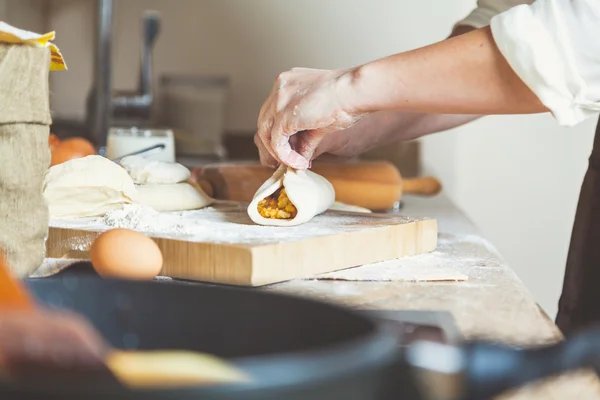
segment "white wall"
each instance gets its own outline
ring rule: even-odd
[[[45,33],[46,28],[44,16],[48,2],[44,0],[0,0],[0,20],[23,29],[41,33]]]
[[[458,206],[463,209],[489,239],[493,242],[512,268],[516,271],[548,314],[554,317],[561,289],[569,240],[580,187],[587,165],[596,120],[589,120],[573,128],[559,128],[549,115],[532,116],[490,116],[445,134],[453,147],[451,168],[448,172],[438,157],[446,158],[440,138],[431,137],[425,140],[425,161],[431,171],[455,184],[448,193]]]
[[[227,129],[246,131],[254,129],[258,111],[277,73],[295,66],[330,68],[349,66],[440,40],[448,34],[453,23],[465,15],[475,4],[475,0],[120,0],[116,2],[115,78],[118,89],[134,88],[139,67],[140,15],[144,9],[157,9],[161,14],[163,27],[156,49],[156,73],[214,73],[231,75],[233,84],[230,104],[227,111]],[[528,116],[524,117],[490,117],[451,132],[433,136],[423,140],[425,166],[442,179],[447,193],[497,246],[509,263],[524,280],[543,307],[553,316],[560,288],[574,209],[592,135],[592,120],[573,129],[559,129],[549,116]],[[55,115],[83,117],[85,96],[91,83],[93,2],[83,0],[52,0],[51,27],[58,31],[58,42],[70,68],[68,73],[52,74],[53,108]]]
[[[278,73],[295,66],[333,68],[353,65],[439,40],[448,34],[454,21],[467,13],[473,0],[440,1],[436,0],[214,0],[127,0],[115,2],[115,83],[117,89],[132,89],[137,81],[139,67],[140,17],[144,9],[155,9],[161,13],[162,29],[156,46],[155,71],[157,76],[164,73],[213,73],[230,75],[233,83],[226,130],[253,130],[259,108]],[[51,26],[58,31],[57,42],[69,66],[69,73],[52,75],[53,108],[56,115],[79,117],[84,115],[84,101],[91,82],[93,36],[92,31],[94,2],[89,0],[52,0]]]

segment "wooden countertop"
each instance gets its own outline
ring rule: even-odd
[[[433,198],[405,197],[402,213],[414,216],[438,218],[440,237],[439,255],[470,278],[465,282],[429,282],[421,283],[399,282],[361,282],[314,280],[296,280],[270,286],[263,290],[295,294],[344,305],[353,308],[392,310],[446,310],[451,311],[465,338],[484,338],[522,345],[538,345],[562,340],[562,335],[554,323],[540,309],[527,289],[515,273],[505,262],[491,243],[482,237],[471,221],[444,196],[440,195]],[[583,371],[578,373],[554,378],[544,383],[533,385],[503,397],[510,400],[525,399],[600,399],[600,380],[591,372]]]

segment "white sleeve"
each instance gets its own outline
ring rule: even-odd
[[[600,0],[538,0],[529,5],[519,5],[492,18],[490,25],[494,39],[503,55],[516,73],[538,97],[543,104],[550,110],[560,125],[571,126],[597,114],[600,110]]]
[[[493,17],[510,9],[515,6],[525,4],[530,4],[534,2],[534,0],[477,0],[477,7],[466,17],[455,25],[464,25],[471,26],[475,28],[481,28],[489,25]]]

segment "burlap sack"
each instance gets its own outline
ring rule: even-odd
[[[49,128],[51,121],[49,106],[49,72],[50,52],[48,48],[37,48],[19,45],[0,45],[0,248],[4,254],[11,269],[20,277],[28,276],[42,264],[45,254],[45,242],[48,231],[48,209],[42,194],[42,181],[50,162],[50,152],[48,144]]]

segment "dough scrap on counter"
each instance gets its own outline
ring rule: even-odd
[[[331,183],[321,176],[309,170],[295,170],[282,165],[275,172],[256,192],[247,210],[249,216],[255,224],[270,226],[293,226],[302,224],[307,222],[315,216],[324,212],[335,203],[335,192]]]
[[[120,160],[120,165],[129,173],[135,184],[175,184],[187,181],[191,174],[190,170],[181,164],[153,160],[149,160],[140,156],[134,155],[125,157]]]
[[[391,260],[323,274],[310,279],[326,280],[376,282],[460,282],[469,280],[468,276],[455,268],[444,266],[422,265],[415,265],[408,259]]]
[[[133,180],[125,170],[117,164],[99,155],[91,155],[86,157],[71,160],[52,167],[46,173],[43,185],[43,193],[49,208],[50,218],[69,218],[101,216],[111,210],[122,208],[124,204],[134,203],[137,193]]]
[[[362,207],[348,204],[336,201],[329,209],[330,210],[349,212],[369,213],[373,212],[369,209]]]
[[[214,200],[208,196],[199,188],[187,183],[178,183],[174,184],[151,184],[137,186],[137,202],[158,211],[182,211],[200,209],[212,204]]]

